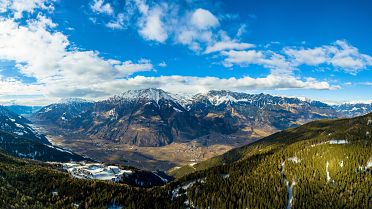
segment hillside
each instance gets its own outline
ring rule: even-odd
[[[213,208],[250,208],[259,206],[266,208],[290,208],[292,203],[293,208],[343,208],[368,208],[372,202],[371,196],[372,176],[372,113],[368,115],[351,119],[327,120],[315,121],[296,128],[290,129],[274,134],[248,146],[233,150],[227,153],[196,165],[183,167],[172,172],[183,181],[192,181],[199,179],[188,191],[188,196],[193,204],[204,209],[207,205]]]
[[[46,161],[67,162],[71,161],[71,160],[75,161],[90,160],[89,158],[83,157],[72,152],[52,145],[43,143],[27,138],[23,136],[20,136],[6,132],[0,130],[0,148],[8,153],[21,158],[28,158],[36,160]]]
[[[30,121],[24,117],[17,114],[9,110],[5,107],[4,106],[0,106],[0,131],[6,132],[14,134],[18,136],[24,137],[35,141],[48,144],[49,143],[45,136],[35,131],[30,125]]]
[[[51,161],[66,162],[72,160],[89,160],[86,158],[71,152],[71,151],[55,146],[51,145],[47,138],[43,135],[39,133],[30,126],[30,121],[23,117],[11,111],[4,107],[0,106],[0,148],[15,156],[23,158],[29,158],[37,160],[47,161]]]
[[[326,120],[315,121],[296,128],[288,129],[270,136],[250,145],[229,152],[223,155],[193,166],[196,171],[186,175],[187,170],[181,168],[183,172],[175,173],[180,178],[162,187],[157,187],[150,189],[140,189],[116,183],[111,183],[73,179],[63,173],[33,162],[16,159],[0,153],[0,185],[1,205],[8,208],[26,205],[30,208],[51,207],[74,207],[87,208],[106,208],[114,205],[129,208],[271,208],[369,208],[371,204],[372,182],[372,113],[364,116],[350,119]]]

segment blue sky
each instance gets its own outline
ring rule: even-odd
[[[131,89],[153,87],[161,88],[176,93],[189,93],[203,92],[213,89],[224,89],[236,91],[305,97],[331,103],[372,100],[372,38],[372,2],[367,0],[309,1],[289,0],[209,1],[187,0],[172,1],[124,0],[0,0],[0,103],[45,104],[67,97],[81,97],[91,99],[101,99]]]

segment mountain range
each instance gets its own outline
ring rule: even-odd
[[[176,142],[188,142],[196,138],[212,134],[228,135],[233,134],[248,136],[252,138],[260,138],[284,129],[298,126],[307,122],[324,118],[351,117],[368,113],[372,110],[371,105],[343,105],[333,106],[317,101],[308,100],[263,94],[251,94],[226,91],[212,91],[187,97],[171,94],[160,89],[143,89],[141,90],[131,90],[102,101],[93,102],[82,100],[70,100],[46,106],[34,113],[32,119],[41,123],[51,125],[95,138],[118,143],[155,147],[167,145]]]

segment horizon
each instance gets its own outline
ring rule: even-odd
[[[210,90],[227,90],[252,94],[261,93],[288,97],[305,98],[330,104],[372,102],[372,44],[370,40],[372,32],[369,22],[372,18],[372,1],[290,1],[259,0],[226,2],[222,0],[218,1],[181,0],[174,1],[164,0],[155,1],[137,0],[91,0],[87,1],[59,0],[36,0],[30,1],[0,0],[0,104],[17,104],[31,106],[50,104],[65,98],[80,98],[97,101],[133,89],[159,88],[172,93],[181,94],[193,94],[206,92]]]
[[[372,100],[362,101],[354,101],[338,103],[334,103],[326,102],[318,100],[314,100],[310,98],[302,97],[290,96],[277,94],[261,93],[251,93],[240,91],[221,90],[215,89],[210,90],[205,92],[184,94],[177,94],[166,91],[160,88],[146,88],[142,89],[133,89],[127,90],[118,94],[112,95],[107,97],[96,99],[87,99],[80,97],[75,97],[61,98],[57,101],[51,103],[41,104],[30,105],[26,104],[10,103],[0,103],[0,106],[16,106],[37,107],[43,107],[54,104],[64,103],[70,100],[78,100],[89,102],[97,102],[107,100],[113,97],[132,91],[138,91],[152,89],[161,90],[173,97],[173,98],[177,100],[177,96],[184,96],[190,98],[190,99],[195,96],[200,94],[204,94],[204,95],[212,91],[225,91],[233,93],[242,93],[252,95],[257,95],[262,94],[271,96],[275,97],[290,98],[295,98],[300,100],[309,102],[312,101],[316,101],[324,103],[331,106],[334,106],[346,104],[372,104]]]

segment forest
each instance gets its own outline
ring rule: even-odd
[[[351,119],[324,120],[312,122],[296,128],[289,129],[272,135],[250,145],[233,150],[221,156],[216,157],[196,165],[197,171],[191,173],[187,167],[181,168],[172,174],[178,178],[163,186],[146,189],[131,186],[121,183],[112,183],[94,180],[84,180],[71,178],[68,174],[57,170],[42,162],[15,158],[1,151],[0,158],[0,208],[108,208],[118,206],[125,208],[200,208],[230,209],[241,208],[372,208],[372,114],[363,116]]]

